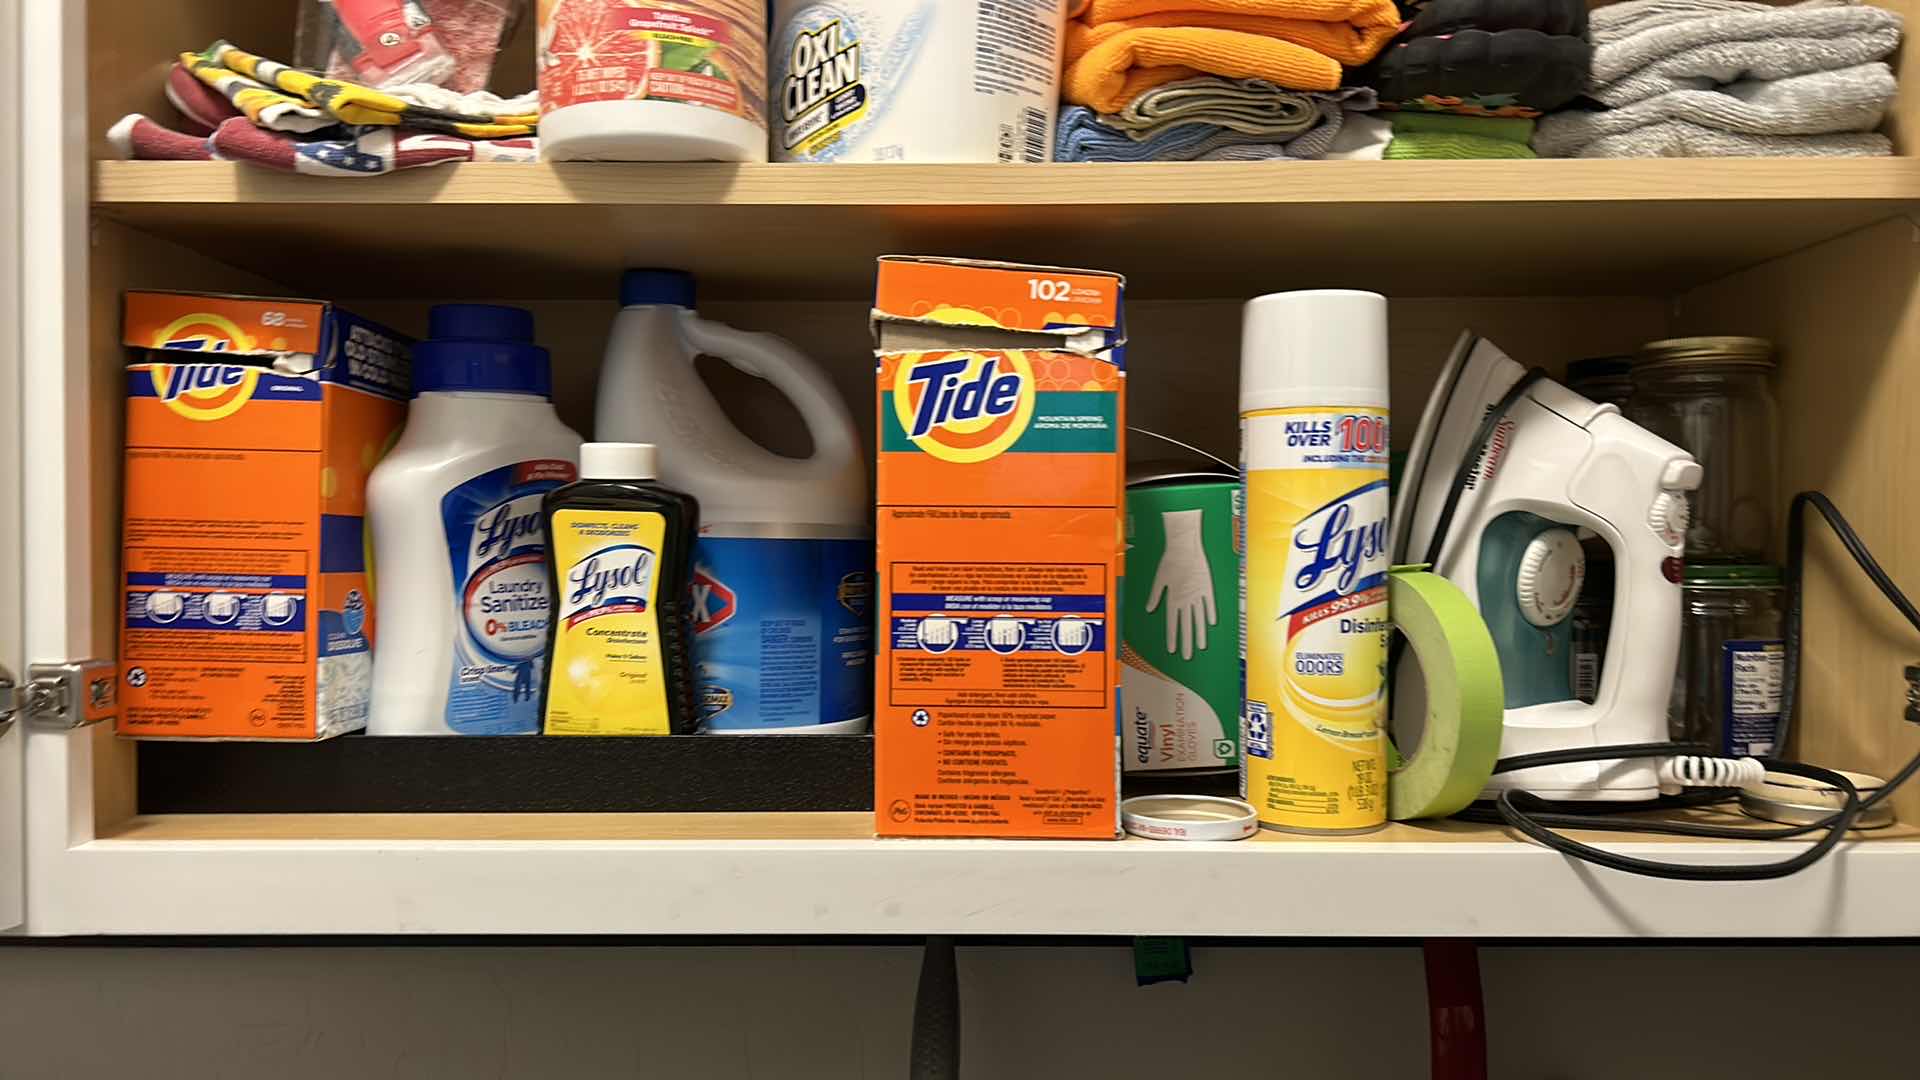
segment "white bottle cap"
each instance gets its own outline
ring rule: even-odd
[[[581,479],[621,480],[655,479],[657,453],[655,444],[612,442],[589,442],[581,446]]]
[[[1247,303],[1243,321],[1240,410],[1244,414],[1256,410],[1323,405],[1389,407],[1387,302],[1383,296],[1370,292],[1343,290],[1309,290],[1264,295]]]

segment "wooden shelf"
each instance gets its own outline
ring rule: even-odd
[[[1138,298],[1229,296],[1304,285],[1370,287],[1401,295],[1639,295],[1677,291],[1920,207],[1920,159],[1458,162],[1361,162],[1004,166],[460,165],[359,181],[289,176],[234,163],[99,162],[93,196],[98,213],[304,290],[332,296],[348,278],[361,294],[418,297],[612,298],[614,273],[626,265],[676,265],[697,271],[709,296],[840,300],[867,294],[876,254],[915,251],[1095,266],[1126,272]]]
[[[1045,842],[1064,849],[1099,850],[1113,845],[1098,841],[1054,841],[876,840],[872,811],[837,812],[609,813],[469,813],[445,814],[321,813],[141,814],[109,829],[103,839],[138,842],[267,840],[293,843],[344,840],[412,842],[536,840],[565,841],[825,840],[868,841],[884,847],[915,845],[935,849],[985,843],[1016,847]],[[1390,824],[1374,833],[1323,836],[1261,830],[1244,843],[1255,847],[1332,844],[1361,845],[1387,851],[1406,844],[1480,844],[1543,851],[1501,826],[1446,820]],[[1596,829],[1579,832],[1581,840],[1664,849],[1725,845],[1697,838]],[[1920,840],[1920,827],[1898,824],[1884,829],[1854,834],[1857,845]],[[1687,813],[1682,819],[1733,827],[1766,828],[1767,824],[1728,810]],[[1789,850],[1785,845],[1742,847],[1753,855],[1778,857]],[[1179,845],[1129,837],[1111,843],[1160,847]],[[1200,849],[1226,853],[1244,844],[1206,844]]]
[[[1882,937],[1920,934],[1911,898],[1920,886],[1920,839],[1905,827],[1851,842],[1813,868],[1783,880],[1732,887],[1658,880],[1593,869],[1484,825],[1400,824],[1367,836],[1314,838],[1265,834],[1241,843],[1189,844],[1142,841],[874,840],[869,813],[822,814],[184,815],[135,817],[72,849],[73,899],[48,913],[42,932],[130,933],[817,934],[1034,934],[1356,937]],[[1645,857],[1725,864],[1777,861],[1794,846],[1591,833],[1585,837]]]

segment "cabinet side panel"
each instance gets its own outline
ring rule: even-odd
[[[1903,591],[1920,597],[1920,498],[1915,498],[1916,452],[1920,449],[1920,235],[1911,221],[1895,219],[1713,283],[1682,297],[1679,321],[1683,333],[1760,335],[1775,341],[1780,366],[1774,383],[1782,418],[1781,487],[1777,504],[1783,519],[1791,494],[1810,489],[1827,493]],[[1920,660],[1920,641],[1863,576],[1823,523],[1808,524],[1802,679],[1790,752],[1809,762],[1888,776],[1920,750],[1920,727],[1904,723],[1904,665]],[[1920,786],[1909,785],[1894,800],[1901,820],[1920,820]]]
[[[166,127],[175,127],[180,116],[165,98],[166,72],[182,52],[199,52],[222,38],[257,54],[291,63],[297,0],[94,0],[87,4],[87,92],[86,109],[90,158],[114,157],[104,135],[113,123],[129,113],[142,113]],[[73,58],[50,57],[50,62],[72,62]]]

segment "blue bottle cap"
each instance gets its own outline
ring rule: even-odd
[[[415,393],[460,391],[528,394],[548,398],[551,393],[551,364],[549,350],[533,344],[534,324],[532,312],[516,307],[476,304],[445,304],[432,307],[429,317],[429,339],[416,344],[412,353]]]
[[[665,269],[629,269],[623,275],[621,285],[621,302],[623,307],[640,306],[674,306],[691,309],[695,307],[696,285],[693,275],[684,271]]]

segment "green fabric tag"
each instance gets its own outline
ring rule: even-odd
[[[1187,982],[1193,973],[1188,946],[1183,937],[1137,937],[1133,942],[1137,985],[1144,986],[1166,981]]]

